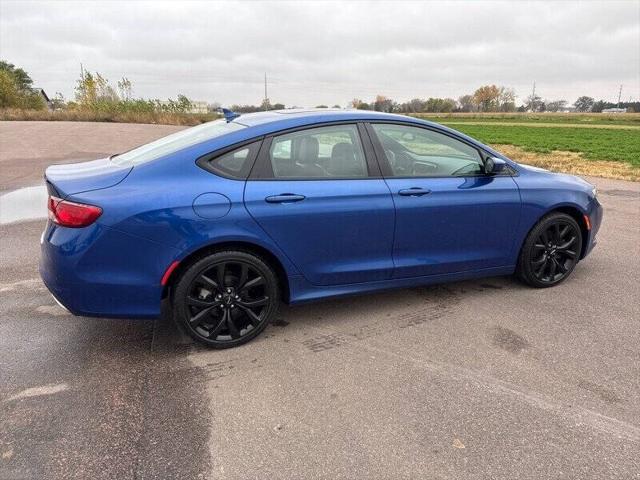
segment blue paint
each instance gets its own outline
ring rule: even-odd
[[[231,201],[224,195],[217,193],[204,193],[195,198],[193,205],[193,209],[197,216],[206,219],[218,219],[227,215],[231,208]]]
[[[74,230],[48,223],[43,238],[40,272],[50,291],[72,312],[83,315],[125,317],[153,317],[159,314],[163,288],[159,283],[167,267],[176,260],[183,261],[200,249],[229,242],[268,251],[279,262],[287,278],[290,303],[329,297],[513,272],[521,246],[528,232],[543,215],[560,207],[588,215],[593,227],[585,239],[584,256],[593,248],[603,212],[588,183],[573,176],[555,174],[517,164],[497,152],[454,130],[414,118],[375,112],[316,110],[255,113],[236,118],[224,128],[213,125],[210,136],[140,164],[105,159],[81,164],[50,167],[45,174],[51,192],[73,201],[101,206],[104,214],[92,225]],[[288,129],[340,122],[364,123],[390,121],[444,132],[504,161],[513,175],[488,175],[435,178],[391,178],[373,170],[368,178],[353,179],[321,178],[301,180],[225,178],[195,164],[198,158]],[[362,139],[369,166],[382,165],[383,160],[365,135]],[[266,198],[294,194],[297,201],[270,201]],[[427,192],[418,196],[405,193],[411,188]]]

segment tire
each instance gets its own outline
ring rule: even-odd
[[[274,316],[279,305],[280,293],[277,277],[273,269],[259,257],[245,251],[221,251],[199,259],[185,270],[177,281],[172,299],[174,319],[180,328],[197,341],[212,348],[219,349],[234,347],[245,343],[253,339],[263,332]]]
[[[516,274],[524,283],[536,288],[545,288],[557,285],[569,277],[578,262],[583,242],[581,229],[576,221],[569,215],[555,211],[543,217],[532,229],[526,237],[519,256]]]

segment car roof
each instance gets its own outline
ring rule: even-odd
[[[230,121],[249,127],[238,133],[238,137],[232,136],[235,141],[243,140],[262,135],[268,135],[279,131],[318,124],[346,121],[391,121],[407,123],[431,127],[442,132],[451,134],[488,151],[499,158],[506,158],[489,147],[462,133],[440,124],[409,116],[373,111],[350,109],[339,109],[318,108],[314,109],[288,109],[242,114]]]
[[[241,115],[231,121],[250,127],[267,127],[264,129],[274,131],[286,128],[293,128],[318,123],[344,121],[375,120],[399,121],[435,125],[429,122],[406,116],[381,112],[350,109],[337,109],[318,108],[314,109],[290,109],[269,111],[245,114]]]
[[[228,121],[246,127],[227,134],[209,139],[191,147],[200,155],[237,144],[280,132],[301,127],[326,124],[334,122],[380,121],[395,122],[426,126],[446,134],[465,140],[469,143],[482,149],[494,156],[507,160],[507,158],[489,147],[462,133],[440,124],[409,116],[373,111],[350,109],[338,109],[321,108],[317,109],[293,109],[279,110],[242,114]],[[217,123],[225,120],[216,120]]]

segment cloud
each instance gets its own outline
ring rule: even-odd
[[[640,97],[640,3],[636,2],[370,2],[253,2],[231,3],[193,2],[4,2],[0,3],[0,57],[25,68],[45,91],[72,96],[81,61],[90,71],[98,71],[114,82],[124,75],[133,81],[136,96],[169,98],[181,93],[195,99],[233,103],[259,103],[263,94],[263,74],[267,72],[271,99],[289,105],[344,104],[354,97],[369,99],[379,93],[401,100],[418,97],[463,95],[488,82],[514,87],[521,98],[526,97],[535,79],[538,93],[548,99],[562,98],[572,101],[582,93],[613,100],[620,84],[624,84],[623,98]]]

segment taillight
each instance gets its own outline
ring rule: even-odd
[[[77,203],[61,199],[53,196],[49,196],[48,201],[48,215],[50,220],[59,225],[66,227],[76,228],[88,226],[94,222],[102,213],[102,209],[96,206]]]

